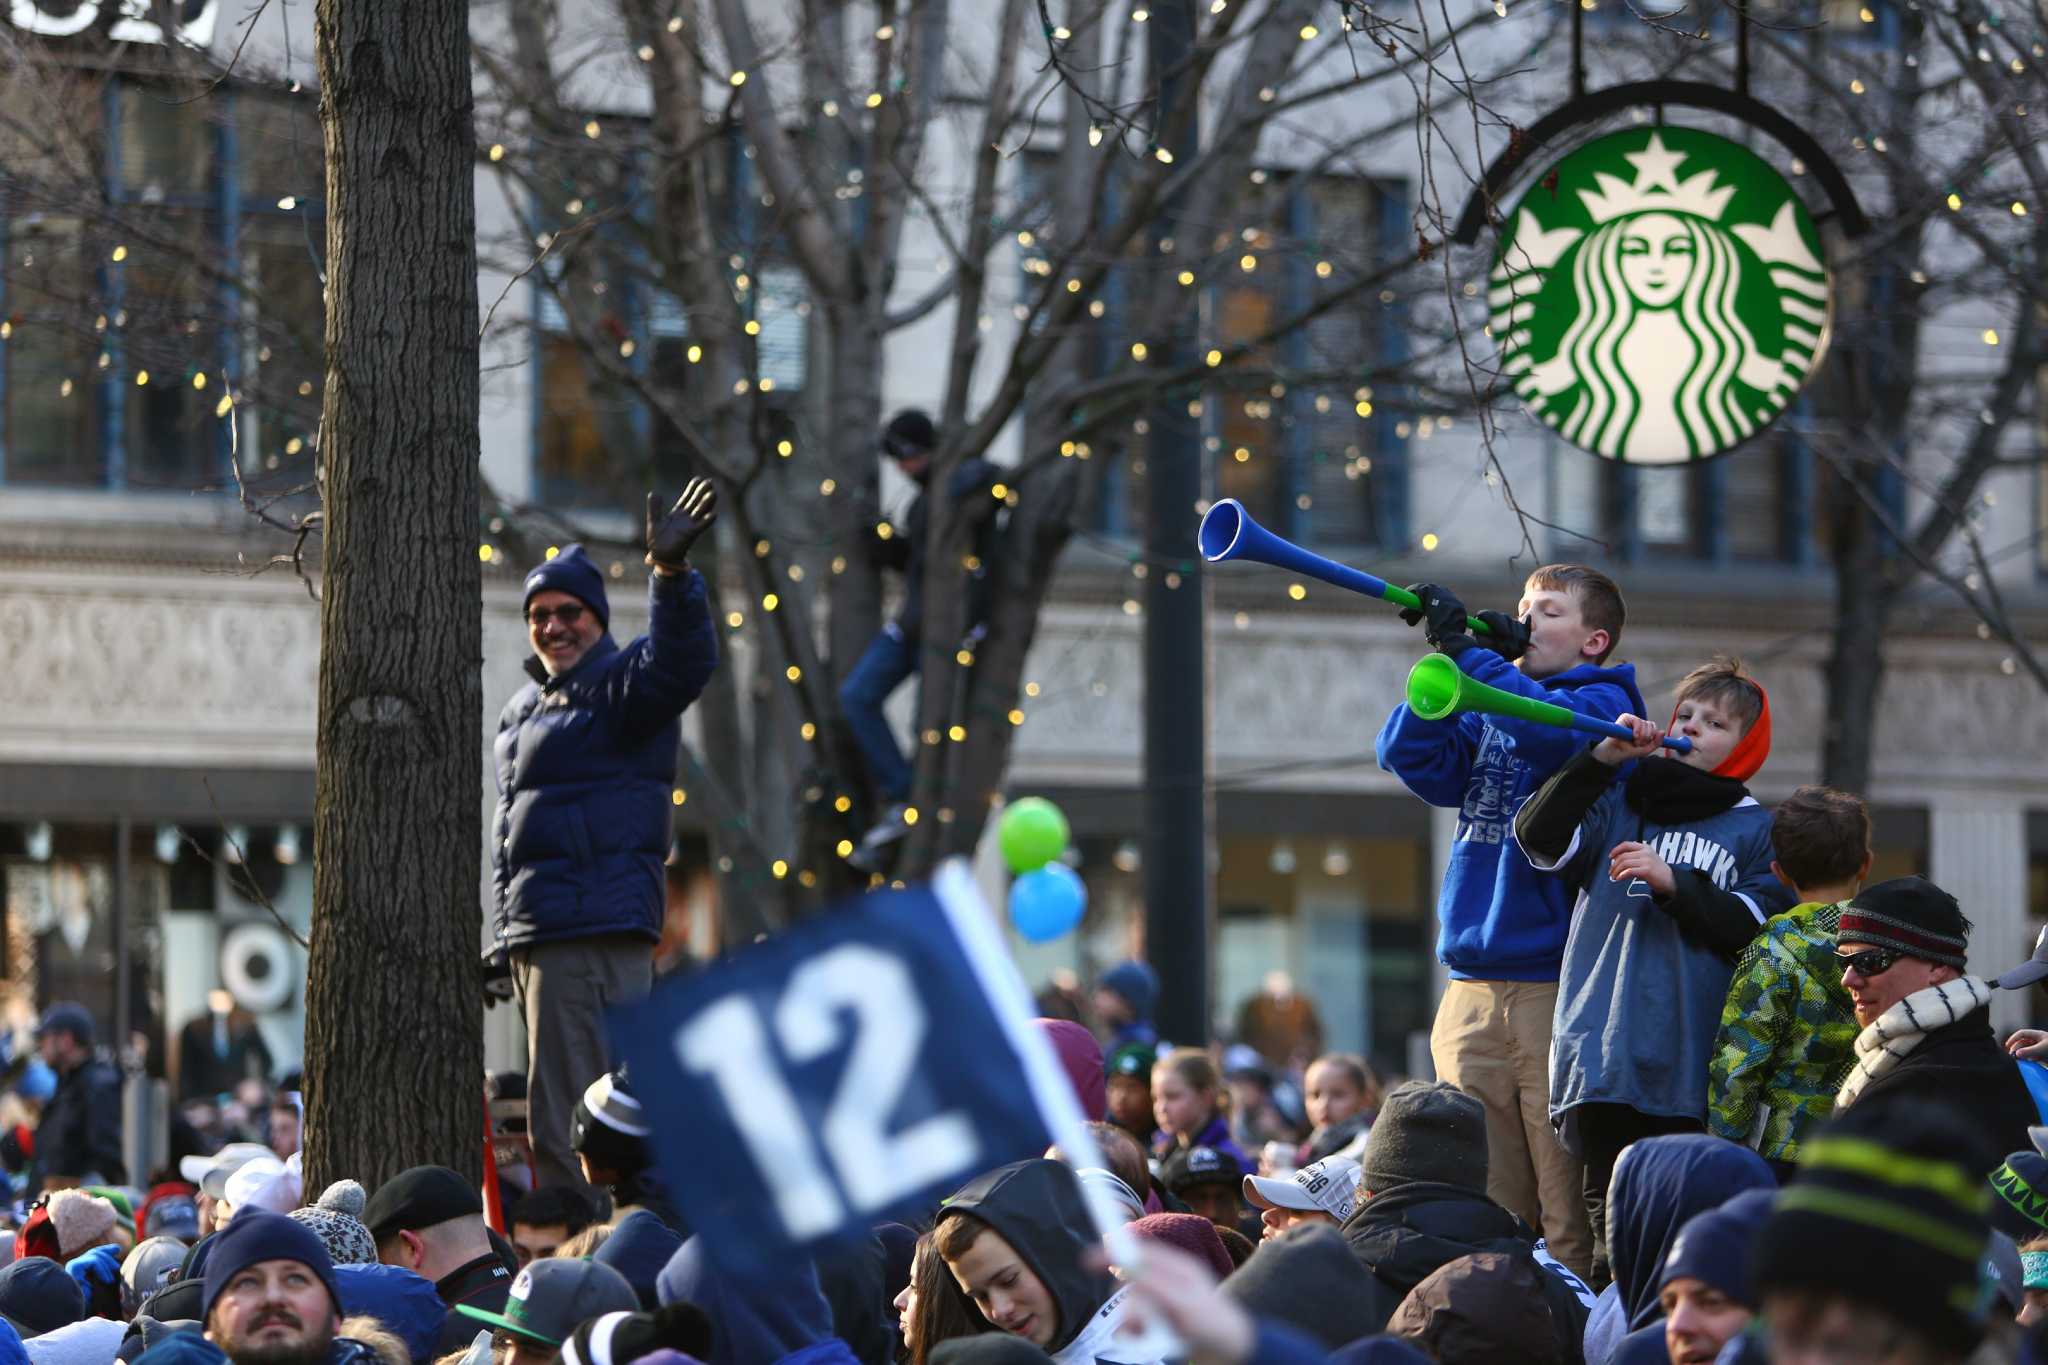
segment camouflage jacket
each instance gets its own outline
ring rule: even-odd
[[[1832,1114],[1836,1093],[1854,1064],[1854,1042],[1859,1031],[1834,951],[1840,906],[1805,903],[1772,918],[1738,958],[1709,1069],[1709,1127],[1714,1134],[1751,1146],[1766,1159],[1789,1162],[1797,1158],[1801,1142]]]

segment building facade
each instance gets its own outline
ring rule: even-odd
[[[274,76],[200,117],[171,112],[146,61],[92,67],[94,176],[134,216],[208,234],[230,277],[178,268],[175,255],[78,229],[19,196],[3,208],[12,335],[0,350],[0,618],[13,665],[0,675],[0,856],[8,892],[0,941],[18,1019],[56,997],[85,999],[111,1036],[143,1038],[152,1070],[169,1068],[174,1038],[224,991],[254,1012],[280,1068],[296,1062],[309,881],[319,614],[289,564],[255,573],[281,545],[250,517],[243,492],[288,476],[318,427],[317,370],[297,370],[278,334],[318,327],[318,126],[310,99],[310,6],[286,3],[259,20],[251,52]],[[1741,654],[1770,689],[1777,742],[1754,788],[1768,802],[1817,777],[1828,714],[1821,681],[1832,597],[1813,455],[1791,434],[1698,469],[1620,470],[1505,412],[1490,467],[1474,421],[1403,411],[1345,388],[1307,389],[1207,416],[1208,497],[1238,496],[1275,530],[1399,582],[1444,581],[1474,605],[1513,609],[1526,569],[1546,559],[1591,559],[1621,579],[1631,608],[1623,647],[1654,706],[1707,654]],[[1373,740],[1424,643],[1380,605],[1255,565],[1207,570],[1217,1023],[1224,1031],[1277,971],[1315,1002],[1328,1045],[1366,1052],[1387,1071],[1413,1070],[1434,1007],[1435,886],[1454,831],[1452,813],[1423,806],[1373,762]],[[1879,875],[1921,871],[1955,892],[1978,924],[1972,966],[1987,972],[2024,958],[2048,909],[2048,711],[2038,687],[1932,589],[1901,606],[1890,642],[1872,785]],[[1143,947],[1138,802],[1143,699],[1130,461],[1096,480],[1087,525],[1069,550],[1027,674],[1035,686],[1008,789],[1052,795],[1070,815],[1092,906],[1081,934],[1049,946],[1016,945],[1033,982],[1093,972]],[[553,346],[543,295],[490,267],[479,292],[535,326],[486,356],[484,474],[507,500],[576,503],[603,424]],[[1392,140],[1291,201],[1294,233],[1406,238],[1421,168],[1413,144]],[[483,744],[521,674],[517,563],[486,571]],[[38,335],[36,281],[53,260],[110,300],[100,333]],[[2048,507],[2037,473],[2017,468],[1988,482],[1987,541],[2038,546]],[[926,362],[951,325],[941,312],[894,335],[884,362],[890,405],[933,402]],[[775,364],[800,418],[807,356],[800,278],[769,279]],[[2000,560],[1998,581],[2031,639],[2048,638],[2047,563],[2038,551]],[[1277,278],[1218,292],[1209,313],[1216,336],[1254,335],[1293,285]],[[1364,314],[1312,342],[1364,360],[1408,345],[1398,312]],[[232,288],[236,322],[192,331],[177,347],[124,316],[207,317],[191,294]],[[964,176],[966,143],[940,136],[930,148],[935,184]],[[478,171],[485,234],[508,229],[497,180]],[[912,232],[904,276],[940,262],[937,240]],[[1531,511],[1532,549],[1510,558],[1522,533],[1500,481]],[[492,1053],[509,1064],[520,1044],[499,1010]],[[634,633],[638,594],[621,588],[614,633]],[[265,401],[219,415],[227,387],[263,392]],[[1010,287],[1020,298],[1035,258],[1021,241]],[[657,311],[645,323],[656,342],[683,334]],[[222,25],[200,36],[224,57],[236,38]],[[2022,1022],[2032,1002],[2001,1000],[2001,1023]],[[1538,524],[1596,529],[1604,549]],[[985,884],[1000,904],[998,861],[984,849]],[[309,505],[288,484],[272,489],[285,511]],[[1026,440],[1020,426],[995,451],[1014,460]]]

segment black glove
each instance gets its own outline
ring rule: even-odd
[[[508,953],[500,950],[484,960],[483,985],[485,1008],[490,1008],[500,1001],[511,1001],[515,995]]]
[[[662,515],[656,495],[650,491],[647,495],[646,514],[647,564],[677,573],[687,567],[687,555],[693,545],[716,520],[716,489],[708,478],[698,477],[690,481],[682,495],[666,515]]]
[[[1425,637],[1440,652],[1454,657],[1476,643],[1469,634],[1466,609],[1460,600],[1446,589],[1433,583],[1417,583],[1407,589],[1420,599],[1420,608],[1403,609],[1400,616],[1408,625],[1425,624]]]
[[[1530,639],[1530,628],[1526,622],[1499,611],[1482,611],[1475,614],[1477,619],[1487,625],[1489,633],[1476,637],[1475,642],[1511,661],[1519,659],[1527,649]]]

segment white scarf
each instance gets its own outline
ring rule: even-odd
[[[1892,1071],[1923,1041],[1927,1033],[1954,1023],[1991,1003],[1990,987],[1983,978],[1965,976],[1915,992],[1896,1003],[1860,1032],[1854,1043],[1856,1059],[1852,1072],[1838,1092],[1835,1107],[1838,1112],[1852,1105],[1869,1084]]]

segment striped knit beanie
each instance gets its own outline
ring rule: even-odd
[[[1973,1141],[1951,1112],[1918,1101],[1859,1105],[1848,1110],[1801,1148],[1796,1179],[1778,1194],[1751,1254],[1750,1276],[1766,1300],[1777,1293],[1803,1291],[1844,1298],[1890,1315],[1948,1349],[1967,1353],[1982,1337],[1993,1292],[1981,1273],[1989,1237],[1990,1188],[1954,1157]]]
[[[651,1132],[650,1122],[623,1069],[601,1075],[588,1086],[574,1109],[571,1122],[570,1144],[573,1151],[588,1155],[595,1164],[628,1173],[644,1169],[649,1163],[645,1140]]]
[[[1838,944],[1867,944],[1931,962],[1952,966],[1959,972],[1966,970],[1968,937],[1971,927],[1954,897],[1923,877],[1909,875],[1864,888],[1841,909],[1836,937]]]

